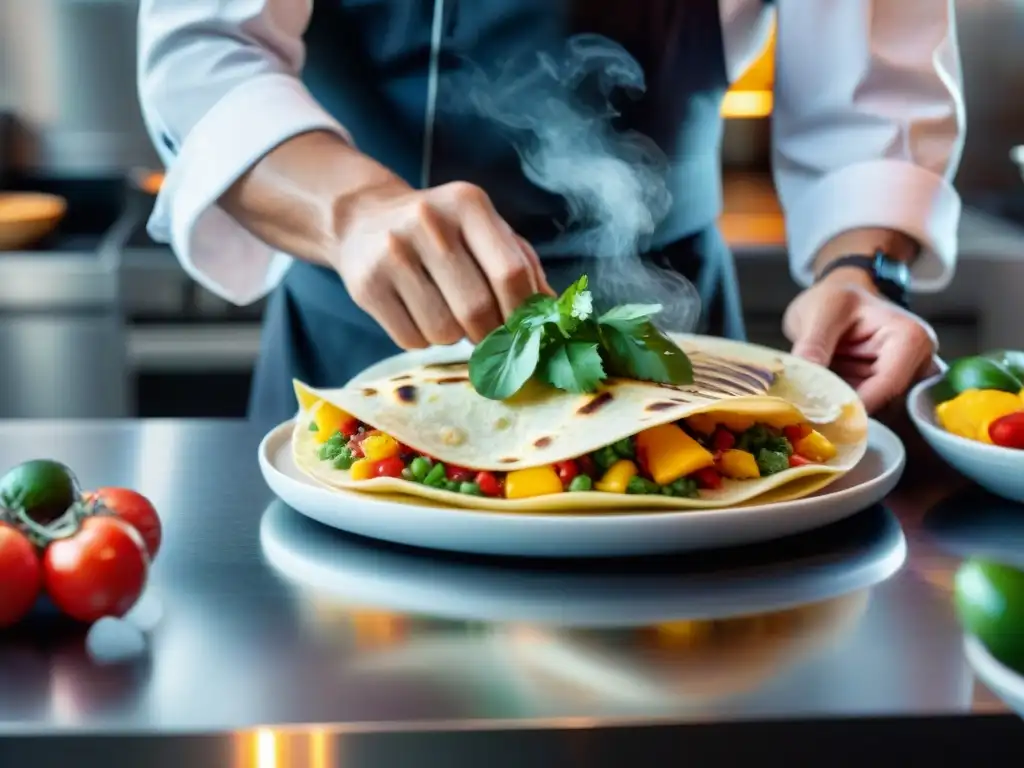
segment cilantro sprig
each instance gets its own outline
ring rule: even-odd
[[[663,309],[659,304],[632,304],[617,306],[596,317],[587,277],[583,275],[558,298],[537,293],[524,301],[512,314],[506,323],[488,335],[476,347],[469,361],[469,377],[476,391],[488,399],[503,400],[515,394],[532,378],[558,389],[574,393],[594,392],[601,382],[610,376],[673,384],[688,384],[693,382],[692,366],[685,353],[653,325],[651,318]]]

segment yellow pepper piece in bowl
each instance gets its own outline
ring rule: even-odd
[[[1019,396],[1012,393],[999,390],[970,389],[963,392],[952,399],[939,404],[935,410],[936,418],[942,428],[951,433],[967,439],[989,441],[987,434],[988,425],[993,421],[1008,414],[1024,410],[1024,402]]]

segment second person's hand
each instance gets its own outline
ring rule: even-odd
[[[464,337],[476,342],[502,323],[525,298],[537,292],[551,293],[536,253],[498,214],[486,193],[478,187],[461,181],[417,191],[389,171],[373,185],[338,203],[336,225],[337,238],[331,260],[356,304],[373,317],[401,348],[413,349],[435,344],[451,344]]]

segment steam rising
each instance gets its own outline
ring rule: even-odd
[[[560,252],[596,257],[590,284],[600,303],[606,306],[622,303],[661,303],[665,309],[655,320],[664,330],[693,331],[700,313],[700,299],[693,285],[678,273],[640,259],[657,227],[670,211],[672,198],[665,181],[668,159],[652,140],[635,131],[617,132],[611,122],[619,115],[612,102],[613,94],[620,90],[636,98],[646,89],[642,68],[621,46],[599,35],[579,35],[568,40],[561,61],[546,53],[538,54],[535,66],[526,70],[509,67],[494,77],[475,71],[467,95],[472,110],[510,130],[526,176],[539,187],[565,197],[570,213],[570,227],[555,245]]]

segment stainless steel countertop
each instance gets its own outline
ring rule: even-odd
[[[90,661],[80,633],[47,633],[42,619],[26,634],[0,640],[0,735],[35,733],[232,731],[262,725],[332,724],[366,730],[475,726],[499,723],[561,726],[641,721],[691,722],[1002,713],[1007,710],[970,674],[948,596],[956,558],[934,542],[931,520],[948,542],[987,520],[989,539],[1020,548],[1024,518],[975,497],[961,497],[929,511],[951,488],[909,481],[889,502],[836,527],[789,542],[720,554],[637,563],[553,564],[456,558],[389,547],[326,530],[274,502],[258,472],[255,451],[263,430],[238,422],[7,422],[0,425],[0,467],[38,456],[53,456],[75,468],[85,486],[126,485],[146,493],[161,510],[166,528],[164,548],[154,567],[148,597],[163,608],[143,659],[108,667]],[[679,620],[758,614],[761,618],[709,625]],[[772,611],[819,601],[786,617]]]

